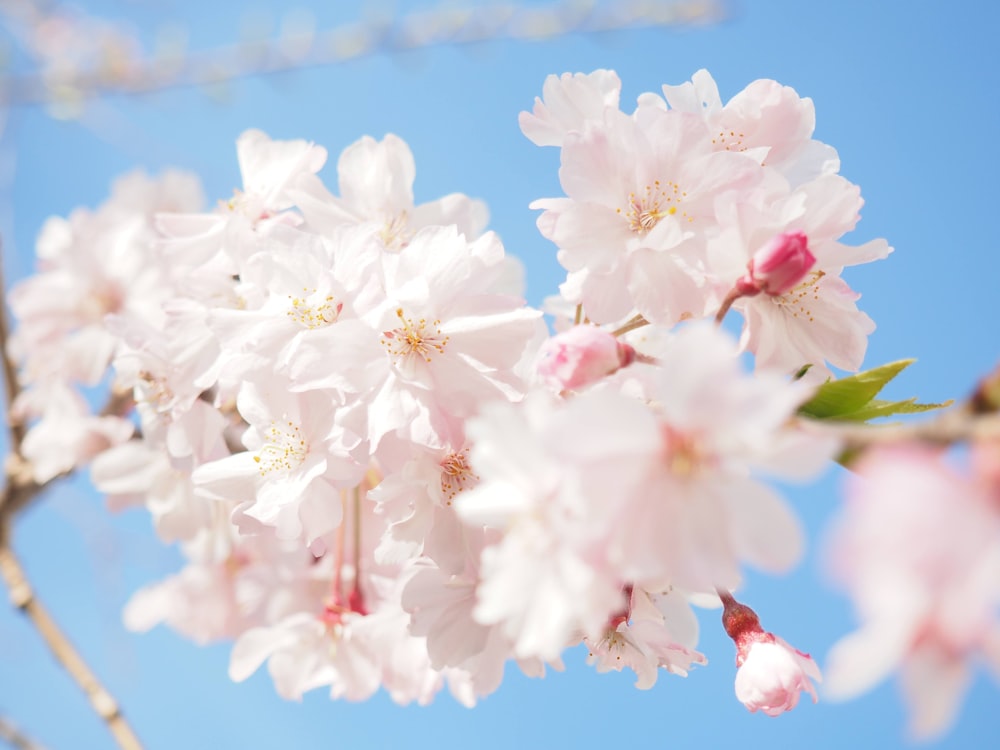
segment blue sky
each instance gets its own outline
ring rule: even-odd
[[[46,216],[102,202],[115,175],[139,166],[154,172],[173,165],[200,173],[209,199],[228,197],[239,181],[233,141],[244,128],[257,127],[277,138],[307,138],[336,153],[362,135],[398,134],[410,144],[417,162],[417,202],[457,190],[485,200],[491,208],[491,226],[527,265],[529,301],[537,305],[562,279],[553,248],[536,231],[530,200],[559,194],[557,151],[534,146],[518,132],[517,113],[530,107],[547,74],[612,67],[623,78],[623,105],[630,106],[638,94],[685,81],[699,68],[709,68],[726,100],[755,78],[774,78],[816,101],[818,138],[838,148],[844,176],[860,185],[867,204],[852,243],[885,236],[896,249],[889,259],[845,274],[879,327],[870,339],[867,366],[911,356],[920,360],[892,386],[888,396],[936,401],[962,396],[1000,357],[1000,331],[994,307],[1000,268],[995,228],[1000,176],[1000,55],[997,50],[1000,6],[989,2],[748,1],[731,5],[729,19],[716,26],[678,30],[640,30],[530,42],[496,41],[465,49],[435,48],[233,83],[220,97],[192,89],[102,101],[84,121],[56,121],[38,107],[11,110],[0,147],[0,218],[8,280],[30,273],[35,236]],[[702,612],[702,649],[711,663],[683,679],[664,674],[651,692],[636,691],[631,674],[597,676],[584,663],[585,652],[567,653],[567,672],[529,681],[511,669],[500,691],[469,712],[443,694],[430,708],[397,708],[383,695],[364,705],[331,703],[321,690],[298,704],[280,700],[265,673],[237,686],[227,679],[228,646],[200,648],[162,629],[138,637],[123,630],[118,613],[132,590],[176,568],[177,556],[159,545],[142,513],[111,517],[83,479],[63,485],[21,519],[15,539],[40,595],[113,691],[149,748],[434,747],[701,746],[863,748],[905,747],[904,709],[893,682],[852,703],[804,705],[778,720],[748,713],[732,694],[734,648],[717,625],[718,612]],[[823,662],[828,647],[854,625],[848,605],[824,581],[821,564],[822,532],[837,505],[842,475],[832,470],[820,485],[788,492],[811,532],[810,552],[798,570],[782,580],[750,575],[743,596],[759,613],[765,625]],[[70,681],[54,667],[35,635],[14,613],[0,606],[0,711],[52,748],[110,748],[111,741]],[[156,23],[171,19],[188,28],[194,48],[228,43],[240,18],[251,8],[276,17],[282,2],[157,3],[152,2],[79,2],[92,14],[128,20],[147,39]],[[930,748],[986,747],[996,732],[997,683],[980,671],[954,730]],[[363,3],[313,3],[321,28],[356,18]],[[399,12],[428,7],[428,2],[397,2]],[[322,173],[335,185],[333,164]]]

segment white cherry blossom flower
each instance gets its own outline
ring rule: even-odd
[[[368,223],[375,225],[376,235],[386,250],[395,252],[406,246],[418,230],[425,227],[454,225],[471,240],[482,234],[488,221],[488,210],[483,202],[455,193],[432,202],[414,206],[413,188],[416,172],[413,156],[407,144],[397,136],[388,133],[381,142],[366,136],[345,149],[338,162],[340,197],[333,196],[315,176],[302,176],[293,192],[296,201],[311,226],[324,233],[329,233],[341,226]]]
[[[520,112],[519,124],[524,135],[538,146],[562,146],[567,135],[572,132],[582,132],[588,120],[602,120],[606,108],[618,110],[621,85],[620,79],[614,71],[598,70],[588,74],[575,74],[549,75],[543,83],[543,98],[536,97],[533,112]]]
[[[561,150],[560,182],[568,198],[536,200],[531,207],[546,209],[538,220],[539,231],[558,246],[560,263],[568,270],[576,301],[583,304],[591,321],[612,324],[636,309],[651,321],[670,325],[687,316],[702,316],[706,303],[703,287],[705,239],[717,231],[716,202],[727,192],[740,195],[753,188],[761,172],[758,164],[741,154],[712,151],[702,119],[683,113],[647,107],[630,117],[617,110],[605,110],[603,121],[590,120],[582,132],[569,134]]]
[[[708,125],[713,149],[749,153],[769,168],[779,171],[795,186],[822,175],[837,173],[840,164],[836,149],[811,138],[815,125],[815,109],[811,99],[800,97],[792,88],[767,79],[756,80],[723,105],[715,82],[709,72],[703,69],[695,73],[691,81],[677,86],[663,85],[663,94],[672,109],[697,114],[703,117]]]
[[[192,477],[201,492],[218,499],[239,503],[233,517],[238,521],[243,517],[273,528],[281,539],[301,538],[309,545],[341,524],[342,510],[339,489],[357,485],[366,470],[351,454],[361,440],[336,424],[337,402],[329,393],[317,390],[295,395],[287,390],[287,383],[278,377],[256,383],[247,381],[241,389],[237,402],[238,411],[250,426],[242,438],[247,450],[197,467]]]

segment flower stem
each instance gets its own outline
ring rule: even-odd
[[[352,610],[361,614],[367,614],[363,596],[360,586],[361,571],[362,539],[361,498],[360,486],[356,486],[351,490],[352,496],[353,526],[353,558],[354,576],[351,590],[348,601]]]
[[[735,285],[727,294],[722,303],[715,317],[715,323],[717,326],[721,324],[734,302],[743,295]]]
[[[344,557],[345,535],[345,525],[347,521],[347,513],[346,490],[341,490],[342,517],[340,525],[337,529],[334,554],[334,577],[332,587],[332,598],[334,606],[341,606],[343,603],[342,580],[342,570]]]
[[[632,318],[612,333],[613,336],[618,337],[633,330],[649,325],[649,322],[640,313]]]

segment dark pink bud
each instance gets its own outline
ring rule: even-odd
[[[720,592],[724,607],[722,618],[724,629],[737,646],[737,664],[741,665],[749,651],[751,644],[761,640],[767,640],[769,636],[761,627],[758,616],[749,606],[739,603],[728,593]]]
[[[760,292],[773,296],[780,296],[795,287],[809,272],[816,262],[816,258],[809,249],[807,236],[801,232],[790,232],[777,235],[755,252],[748,265],[748,273],[737,281],[736,286],[742,296],[752,296]]]

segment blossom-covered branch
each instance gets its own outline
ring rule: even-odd
[[[860,216],[861,190],[839,174],[838,152],[813,138],[814,104],[776,81],[756,81],[725,103],[707,70],[622,110],[618,75],[602,70],[549,77],[520,128],[536,145],[559,149],[562,196],[537,200],[539,231],[555,245],[567,279],[547,305],[557,333],[523,299],[520,266],[491,231],[484,203],[456,192],[419,205],[414,201],[415,159],[396,135],[356,140],[336,160],[336,190],[320,175],[329,153],[318,144],[245,131],[235,145],[243,183],[206,212],[197,178],[177,172],[123,177],[102,206],[47,221],[37,244],[44,266],[10,292],[18,327],[8,347],[24,387],[13,407],[26,428],[20,454],[31,487],[85,465],[113,508],[145,506],[162,540],[180,543],[188,562],[180,573],[137,591],[125,609],[126,625],[139,631],[164,623],[196,641],[233,640],[229,675],[239,682],[266,664],[279,694],[290,699],[324,686],[332,697],[363,701],[382,687],[399,703],[426,703],[445,687],[466,706],[498,689],[508,659],[530,676],[561,668],[564,650],[583,643],[597,672],[633,670],[640,689],[704,665],[696,609],[723,606],[723,624],[738,646],[737,696],[750,710],[777,715],[794,707],[803,691],[817,698],[818,664],[761,625],[756,613],[735,599],[748,568],[779,575],[799,563],[806,543],[800,520],[771,480],[811,481],[846,448],[887,441],[927,471],[925,509],[942,509],[945,468],[899,443],[922,434],[973,440],[974,475],[963,482],[962,523],[984,529],[972,560],[942,543],[952,582],[973,570],[978,602],[1000,597],[995,568],[998,487],[991,380],[971,403],[922,427],[881,428],[841,423],[938,407],[874,399],[905,362],[840,379],[836,370],[859,371],[874,324],[843,277],[847,267],[883,259],[893,250],[884,239],[845,245]],[[952,595],[932,579],[901,622],[867,600],[870,569],[898,590],[917,580],[904,541],[887,561],[862,532],[879,503],[871,499],[841,539],[845,584],[877,635],[861,647],[904,633],[883,671],[866,673],[857,637],[840,650],[830,682],[841,696],[863,689],[897,665],[919,672],[907,685],[946,687],[913,703],[936,709],[928,731],[945,726],[959,699],[964,664],[998,644],[995,611],[982,607],[969,633],[924,606]],[[865,464],[880,497],[899,459],[872,450]],[[111,379],[113,408],[94,415],[81,393]],[[731,312],[743,318],[738,340],[716,324]]]

